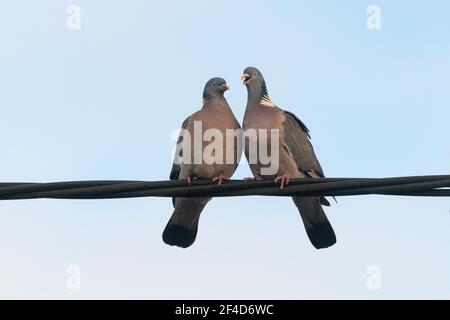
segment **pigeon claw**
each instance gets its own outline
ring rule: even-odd
[[[187,180],[188,185],[191,186],[192,184],[192,180],[197,180],[197,177],[196,176],[190,177],[192,176],[188,176],[186,180]]]
[[[215,177],[211,180],[214,182],[217,182],[217,185],[221,185],[224,181],[225,182],[229,181],[229,178],[222,175],[220,175]]]
[[[289,183],[289,176],[288,174],[284,174],[284,175],[279,176],[274,180],[276,185],[280,184],[280,189],[283,190],[284,186],[288,185]]]

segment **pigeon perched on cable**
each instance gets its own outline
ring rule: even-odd
[[[187,118],[183,123],[177,146],[174,162],[170,176],[170,180],[186,180],[190,185],[192,180],[211,180],[219,184],[229,180],[235,171],[239,162],[242,151],[238,142],[240,138],[240,126],[224,96],[225,91],[230,90],[223,78],[213,78],[206,83],[203,93],[203,105],[201,109]],[[173,198],[174,211],[162,235],[163,241],[167,244],[186,248],[193,244],[196,238],[200,215],[204,208],[211,198]],[[218,137],[211,138],[209,143],[203,136],[207,131],[221,135],[222,139]],[[222,146],[217,146],[217,150],[211,147],[211,143],[218,142],[222,140]],[[201,127],[200,142],[194,133]],[[227,139],[232,132],[233,141]],[[228,145],[232,141],[233,146]]]
[[[265,81],[260,71],[253,67],[249,67],[244,70],[244,74],[241,78],[248,91],[248,99],[243,122],[244,133],[252,129],[257,131],[267,129],[267,144],[272,140],[272,130],[279,135],[277,152],[279,157],[278,170],[268,174],[264,172],[268,165],[261,160],[258,153],[255,161],[250,161],[252,156],[250,153],[248,137],[246,135],[245,153],[255,180],[267,180],[272,179],[283,188],[289,183],[289,178],[316,178],[325,177],[310,141],[309,130],[301,120],[292,113],[284,110],[275,105],[269,97]],[[336,243],[336,237],[321,205],[330,206],[329,202],[323,197],[293,197],[293,201],[299,210],[308,236],[314,247],[319,249],[328,247]],[[258,141],[262,140],[257,136]],[[273,146],[268,146],[269,150]]]

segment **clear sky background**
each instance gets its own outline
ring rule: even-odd
[[[445,1],[268,1],[86,1],[16,1],[3,1],[0,7],[0,181],[38,182],[109,179],[167,180],[171,167],[172,133],[188,115],[200,108],[203,85],[212,76],[223,76],[233,89],[226,96],[239,120],[243,117],[247,94],[239,79],[246,65],[258,66],[266,78],[271,98],[281,107],[296,113],[311,129],[314,147],[328,177],[380,177],[450,173],[449,119],[450,115],[450,4]],[[327,212],[337,234],[338,244],[320,252],[311,246],[292,200],[257,197],[211,200],[202,216],[196,243],[187,250],[166,246],[160,236],[172,211],[171,200],[163,198],[82,201],[64,200],[37,200],[0,202],[0,298],[152,298],[156,299],[239,298],[291,299],[306,298],[450,298],[450,199],[371,196],[341,197]],[[81,7],[81,30],[68,30],[66,8],[73,3]],[[66,286],[68,265],[80,266],[82,288],[70,291]],[[381,30],[369,30],[366,25],[368,5],[381,7]],[[374,265],[379,269],[379,290],[367,286],[367,267]],[[251,172],[244,163],[234,177],[247,177]]]

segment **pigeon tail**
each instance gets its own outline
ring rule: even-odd
[[[186,248],[192,245],[195,241],[197,233],[200,215],[209,200],[208,198],[177,198],[175,202],[175,209],[169,221],[166,226],[162,235],[163,240],[166,244],[183,248]]]
[[[328,248],[336,243],[336,236],[332,227],[322,208],[319,198],[313,197],[294,197],[293,200],[299,210],[308,236],[311,242],[316,249]]]
[[[174,225],[168,224],[165,229],[162,236],[165,243],[172,246],[177,246],[182,248],[186,248],[192,245],[196,238],[198,227],[198,220],[194,229],[189,229],[179,225]]]
[[[316,249],[322,249],[330,247],[336,243],[336,237],[333,228],[329,222],[322,223],[312,224],[312,227],[310,229],[306,229],[307,234],[311,242]]]

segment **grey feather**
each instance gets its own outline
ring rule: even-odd
[[[170,180],[178,180],[180,173],[181,169],[181,165],[175,161],[174,160],[170,174]],[[182,124],[181,130],[186,130],[187,128],[189,123],[190,117],[188,117]],[[182,131],[179,136],[177,141],[177,145],[178,145],[182,142],[183,138]],[[172,198],[172,203],[175,209],[176,198]],[[179,155],[181,157],[183,156],[183,150],[184,149],[180,148]],[[174,155],[177,156],[179,156],[178,155]]]
[[[296,162],[298,169],[311,178],[321,178],[325,177],[323,170],[315,154],[314,149],[310,141],[311,136],[310,135],[309,130],[303,122],[294,114],[285,110],[284,112],[286,119],[284,123],[284,129],[285,133],[284,140],[284,147],[287,148],[292,155]],[[329,206],[331,205],[325,197],[320,197],[320,201],[322,205]]]
[[[284,111],[284,114],[286,119],[283,124],[284,128],[284,135],[283,146],[288,149],[295,161],[299,170],[303,172],[309,176],[314,178],[316,174],[319,177],[324,177],[324,174],[320,164],[315,154],[314,149],[310,141],[309,129],[292,113]]]

